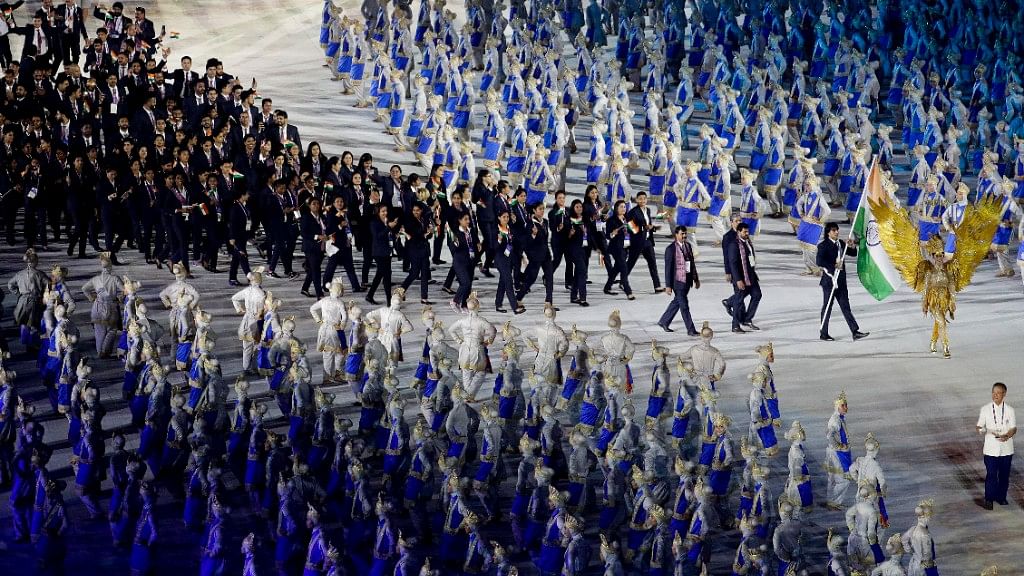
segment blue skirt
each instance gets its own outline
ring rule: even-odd
[[[742,218],[742,221],[749,226],[749,235],[756,235],[758,231],[759,223],[759,219],[755,218]]]
[[[676,226],[682,226],[693,227],[697,225],[699,210],[691,208],[679,207],[676,212]]]
[[[118,350],[125,352],[128,350],[128,336],[126,331],[121,331],[119,336],[118,343]]]
[[[727,494],[731,477],[731,470],[711,470],[709,474],[709,483],[712,489],[713,494],[721,496]]]
[[[506,171],[513,174],[518,174],[522,173],[525,165],[525,156],[512,156],[508,159]]]
[[[265,484],[266,466],[264,461],[259,459],[254,460],[248,459],[246,463],[246,467],[244,481],[247,486],[260,487]]]
[[[799,242],[812,246],[816,246],[820,240],[823,227],[822,225],[806,221],[801,221],[797,231],[797,238]]]
[[[666,179],[665,175],[651,175],[649,179],[649,194],[652,196],[662,196],[664,192]]]
[[[345,368],[347,378],[357,378],[362,371],[363,352],[349,352],[346,358]]]
[[[583,402],[581,406],[579,420],[580,424],[592,427],[596,426],[599,416],[599,412],[598,407],[588,402]]]
[[[379,94],[378,93],[376,107],[380,109],[390,108],[391,96],[390,92],[384,92]]]
[[[708,214],[711,216],[721,216],[721,212],[727,200],[727,199],[718,197],[717,195],[712,196],[708,210]]]
[[[537,558],[536,565],[542,574],[553,574],[558,572],[564,561],[564,556],[565,552],[563,548],[556,546],[545,545],[541,546],[539,557]]]
[[[758,428],[757,433],[762,445],[766,449],[774,448],[778,443],[773,424],[769,424]]]
[[[184,343],[178,343],[176,349],[175,358],[177,363],[189,366],[190,362],[192,343],[190,342],[186,342]]]
[[[945,239],[944,250],[947,254],[953,254],[956,250],[956,235],[953,233],[949,233]]]
[[[501,396],[498,400],[498,416],[504,419],[513,418],[515,411],[516,401],[516,397],[507,397]]]
[[[337,65],[336,70],[339,74],[343,74],[350,73],[353,69],[353,63],[351,55],[347,55],[339,57]]]
[[[467,128],[469,123],[470,115],[469,111],[456,110],[453,118],[452,123],[454,127],[463,129]]]
[[[268,384],[270,389],[274,391],[278,391],[282,382],[283,382],[286,375],[286,372],[280,369],[275,369],[272,375]]]
[[[808,480],[798,484],[797,489],[799,493],[801,502],[801,507],[808,508],[813,506],[813,495],[811,482]]]
[[[495,464],[491,462],[482,461],[479,466],[477,470],[476,474],[474,478],[476,482],[486,482],[490,476]]]
[[[351,65],[351,72],[350,76],[352,81],[360,81],[363,79],[365,70],[365,63],[357,63],[353,62]]]
[[[751,156],[749,166],[750,169],[755,170],[760,170],[763,166],[767,159],[767,154],[761,152],[755,151],[751,151]]]
[[[853,186],[855,179],[854,175],[842,175],[840,178],[838,190],[842,193],[849,193]]]
[[[710,467],[714,457],[714,453],[716,444],[713,442],[708,442],[702,441],[698,462],[699,465],[703,466]]]
[[[861,199],[863,195],[863,191],[849,192],[848,194],[845,208],[849,212],[855,212],[860,208]]]
[[[498,141],[488,140],[484,147],[484,160],[497,161],[502,147],[502,143]]]
[[[271,370],[272,368],[269,357],[269,347],[265,347],[261,345],[257,352],[257,368],[262,371]]]
[[[557,166],[561,160],[562,150],[551,150],[547,159],[547,164],[550,166]]]
[[[527,204],[530,205],[536,204],[543,203],[546,197],[547,193],[542,190],[536,190],[528,187],[527,194]]]
[[[852,452],[848,451],[837,451],[836,454],[838,460],[843,471],[844,472],[848,472],[852,463]]]
[[[923,242],[928,241],[933,235],[937,235],[939,233],[940,223],[934,222],[919,222],[919,240]]]
[[[148,546],[136,543],[132,547],[129,564],[133,573],[146,574],[150,572],[153,566],[152,559],[152,552]]]
[[[489,89],[494,80],[494,74],[485,74],[481,76],[480,91],[485,94]]]
[[[667,400],[663,397],[649,397],[646,416],[650,418],[659,418],[665,407]]]
[[[795,120],[801,118],[803,108],[801,103],[790,103],[788,113],[788,118]]]
[[[587,167],[586,176],[586,180],[588,184],[595,184],[600,181],[602,174],[604,170],[604,165],[592,165]]]
[[[338,54],[340,47],[340,42],[329,42],[325,50],[325,55],[329,58],[334,58]]]
[[[404,124],[406,112],[404,109],[395,109],[391,111],[389,127],[396,128],[400,129]]]
[[[429,153],[434,144],[434,136],[423,133],[422,134],[416,148],[416,153],[418,154],[425,155]]]
[[[838,171],[841,163],[839,159],[835,159],[829,158],[824,161],[823,170],[823,174],[826,176],[831,176],[835,175]]]
[[[678,439],[683,439],[687,435],[689,424],[689,414],[683,418],[677,417],[673,419],[672,436]]]
[[[668,188],[670,189],[665,190],[662,202],[662,206],[669,208],[675,208],[678,204],[678,198],[676,194],[672,188]]]

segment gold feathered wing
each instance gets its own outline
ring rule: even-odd
[[[922,292],[926,286],[924,280],[929,264],[923,257],[918,238],[918,230],[903,207],[894,207],[886,203],[877,203],[872,198],[867,198],[874,217],[877,223],[879,236],[883,247],[895,267],[910,287],[917,292]]]
[[[947,265],[947,271],[955,292],[960,292],[969,284],[974,272],[987,253],[1000,221],[1000,217],[1004,209],[1001,197],[991,196],[967,208],[962,222],[956,231],[956,251]]]

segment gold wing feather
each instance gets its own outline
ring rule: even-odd
[[[959,292],[969,284],[974,272],[987,253],[999,223],[1001,215],[1004,209],[1001,197],[990,196],[967,208],[962,222],[956,231],[956,251],[947,266],[947,272],[952,282],[954,292]]]
[[[904,207],[894,207],[885,203],[877,203],[869,197],[868,201],[877,224],[879,237],[885,251],[889,256],[893,264],[910,287],[917,292],[922,292],[924,288],[923,275],[919,273],[920,265],[924,260],[918,238],[918,231]]]

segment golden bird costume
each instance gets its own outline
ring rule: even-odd
[[[913,290],[922,294],[922,312],[933,317],[933,328],[930,351],[936,353],[938,339],[942,338],[944,358],[949,358],[948,322],[954,319],[956,307],[955,296],[968,285],[975,270],[986,255],[1002,211],[1002,203],[996,199],[988,198],[968,207],[961,223],[956,230],[956,251],[951,255],[944,255],[944,243],[938,235],[932,236],[922,251],[918,238],[918,232],[905,209],[885,202],[878,203],[873,199],[868,199],[877,222],[880,239],[893,264]]]

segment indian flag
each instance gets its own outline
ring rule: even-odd
[[[877,300],[884,300],[896,290],[901,280],[899,274],[881,243],[877,222],[871,211],[869,199],[877,203],[889,202],[883,188],[876,158],[870,170],[854,224],[854,231],[859,239],[857,266],[858,275],[865,289]]]

